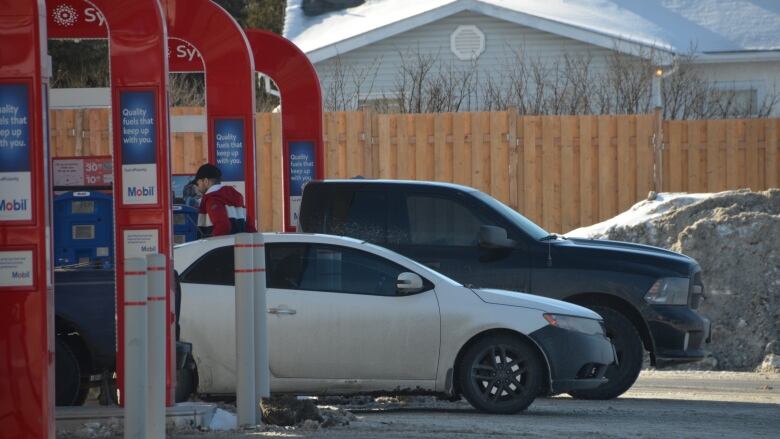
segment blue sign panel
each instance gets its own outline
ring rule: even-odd
[[[32,194],[31,149],[30,145],[31,141],[29,97],[29,86],[25,84],[7,84],[0,84],[0,221],[26,221],[32,219]]]
[[[215,137],[216,165],[222,173],[222,180],[225,182],[240,182],[244,181],[244,123],[242,119],[219,119],[215,121],[214,133]]]
[[[0,84],[0,172],[30,172],[30,167],[29,87],[25,84]]]
[[[153,91],[120,91],[120,117],[122,176],[122,204],[154,204],[158,202],[157,194],[158,190],[157,171],[157,120],[155,100],[156,96]]]
[[[135,164],[149,164],[156,163],[156,132],[155,95],[152,91],[125,91],[120,93],[120,114],[122,158],[122,164],[128,165]]]
[[[290,170],[289,179],[290,197],[302,196],[304,185],[315,178],[315,163],[316,163],[314,142],[310,141],[298,141],[289,143],[289,162]]]

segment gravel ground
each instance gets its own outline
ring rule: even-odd
[[[689,371],[643,371],[635,386],[621,398],[610,401],[579,401],[566,397],[540,398],[523,414],[508,416],[478,414],[464,401],[446,402],[427,397],[366,399],[353,397],[350,404],[339,404],[337,409],[349,409],[355,416],[348,426],[323,428],[312,422],[296,427],[264,426],[254,431],[232,432],[178,432],[168,437],[186,439],[244,439],[264,437],[301,438],[356,438],[407,439],[413,438],[460,439],[493,436],[499,437],[614,438],[632,437],[655,438],[780,438],[780,374]],[[100,437],[121,438],[116,435]]]

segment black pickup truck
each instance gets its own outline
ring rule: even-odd
[[[114,270],[94,268],[76,268],[72,269],[56,269],[54,278],[55,292],[55,398],[57,406],[80,405],[85,401],[90,387],[99,383],[104,379],[109,379],[115,370],[115,315]]]
[[[87,398],[90,388],[101,385],[101,403],[108,404],[116,400],[114,373],[116,369],[115,273],[113,269],[86,267],[71,268],[56,268],[54,278],[55,318],[55,402],[57,406],[82,405]],[[190,356],[191,345],[177,341],[177,382],[176,397],[177,401],[186,399],[192,391],[196,381],[193,363]]]
[[[575,397],[586,399],[609,399],[619,396],[633,385],[643,365],[644,350],[648,351],[653,365],[697,361],[705,356],[704,345],[710,338],[710,322],[696,311],[705,293],[699,263],[684,255],[649,246],[601,240],[571,239],[549,233],[514,210],[478,190],[453,184],[414,181],[354,180],[311,181],[304,190],[299,219],[299,231],[349,236],[387,247],[428,266],[466,285],[520,291],[567,301],[590,308],[604,317],[606,329],[616,348],[619,364],[607,369],[608,382],[596,389],[570,392]]]

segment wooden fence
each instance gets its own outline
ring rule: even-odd
[[[654,116],[520,116],[512,112],[452,113],[404,115],[379,114],[366,112],[324,114],[326,178],[347,178],[359,175],[368,178],[411,179],[446,181],[472,186],[489,193],[551,231],[564,232],[610,218],[643,198],[653,189],[654,161]],[[669,121],[663,123],[662,191],[709,192],[748,187],[756,191],[778,186],[778,135],[780,119]],[[282,229],[282,185],[281,122],[278,114],[261,113],[256,116],[257,170],[260,193],[259,216],[263,230]],[[107,110],[61,110],[52,112],[52,143],[55,156],[110,154]],[[172,139],[173,173],[192,173],[207,157],[204,133],[176,133]],[[173,115],[199,113],[201,109],[174,109]]]

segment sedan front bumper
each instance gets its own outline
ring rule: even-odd
[[[591,335],[562,329],[551,326],[546,326],[530,334],[531,338],[541,347],[545,354],[549,363],[551,388],[552,393],[565,393],[570,391],[595,388],[607,381],[604,376],[607,366],[617,361],[615,350],[609,338],[603,335]]]

